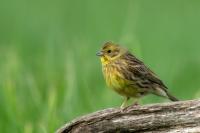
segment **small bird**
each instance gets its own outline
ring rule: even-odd
[[[108,86],[109,87],[125,98],[124,102],[122,103],[121,108],[123,108],[126,106],[127,102],[130,98],[134,98],[135,100],[134,104],[132,105],[138,105],[138,99],[148,94],[153,94],[170,99],[172,101],[178,101],[178,99],[173,96],[168,92],[167,88],[163,82],[156,76],[156,74],[151,71],[143,62],[138,59],[126,49],[112,42],[106,42],[101,49],[96,55],[99,56],[102,64],[102,69],[104,77]]]

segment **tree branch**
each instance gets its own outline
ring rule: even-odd
[[[57,133],[65,133],[69,132],[76,133],[95,133],[99,132],[104,133],[118,132],[119,133],[123,132],[152,133],[167,133],[165,132],[172,133],[200,133],[200,100],[191,100],[189,101],[185,101],[165,103],[149,105],[133,107],[130,107],[126,110],[122,112],[119,108],[112,108],[103,110],[78,118],[58,129]]]

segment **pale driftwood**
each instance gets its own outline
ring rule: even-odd
[[[192,100],[188,101],[185,101],[165,103],[149,105],[133,107],[130,107],[126,110],[122,112],[119,108],[114,108],[102,110],[76,119],[69,123],[58,129],[57,133],[65,133],[69,132],[74,133],[113,133],[111,132],[118,133],[134,132],[137,133],[194,133],[200,133],[200,100]]]

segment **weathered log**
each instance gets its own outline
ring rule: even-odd
[[[69,132],[74,133],[99,133],[97,132],[106,133],[123,133],[129,132],[142,133],[196,133],[200,133],[200,100],[192,100],[188,101],[183,101],[177,102],[163,103],[141,106],[134,106],[130,107],[123,111],[118,108],[112,108],[103,110],[83,116],[68,123],[59,129],[58,128],[57,133],[65,133]]]

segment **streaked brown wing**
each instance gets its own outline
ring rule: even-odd
[[[131,80],[136,84],[142,88],[151,88],[156,85],[158,85],[161,87],[159,88],[167,89],[167,88],[164,84],[149,68],[144,65],[144,63],[131,54],[129,53],[127,53],[123,58],[125,59],[128,65],[127,67],[126,65],[126,71],[130,74],[125,74],[128,76],[125,76],[126,79]]]

